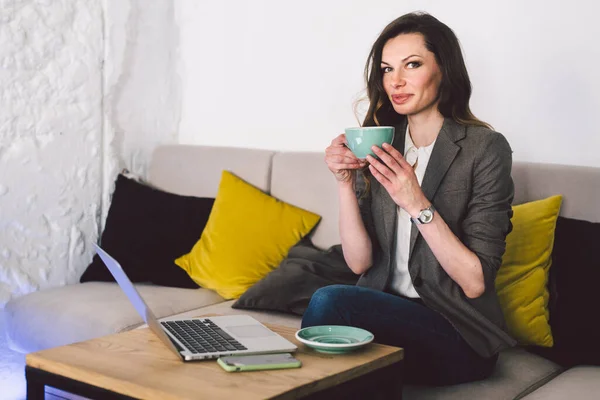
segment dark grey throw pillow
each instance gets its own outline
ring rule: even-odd
[[[325,251],[315,248],[309,240],[305,239],[300,242],[289,251],[287,258],[283,260],[279,267],[249,289],[233,304],[232,308],[243,309],[270,310],[302,315],[308,306],[311,297],[315,291],[322,287],[334,284],[343,284],[354,285],[359,277],[351,271],[344,260],[340,245],[333,246]]]

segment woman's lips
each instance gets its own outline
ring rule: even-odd
[[[410,94],[403,94],[399,95],[394,95],[392,96],[392,100],[395,104],[400,105],[405,103],[409,100],[412,95]]]

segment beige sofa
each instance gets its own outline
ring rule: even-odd
[[[317,247],[326,248],[339,242],[338,227],[337,191],[334,179],[327,169],[321,153],[278,152],[249,149],[170,145],[157,148],[150,163],[149,182],[164,190],[184,195],[211,197],[216,195],[222,170],[227,169],[279,199],[320,214],[323,218],[311,238]],[[30,352],[135,328],[144,323],[115,283],[88,282],[37,292],[13,300],[6,306],[7,334],[11,348],[23,352]],[[564,371],[556,364],[518,347],[501,353],[495,373],[488,380],[443,388],[405,387],[405,399],[533,399],[596,398],[600,390],[600,367],[580,366]],[[600,215],[600,169],[523,163],[514,163],[513,172],[516,188],[515,204],[560,193],[565,196],[561,213],[564,216],[598,222]],[[174,316],[193,316],[205,313],[243,313],[252,315],[261,321],[299,327],[300,317],[284,314],[235,310],[231,308],[232,301],[227,301],[208,289],[181,289],[138,284],[138,289],[159,318]]]

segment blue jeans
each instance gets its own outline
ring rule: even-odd
[[[404,382],[409,384],[432,385],[451,385],[483,379],[491,375],[497,360],[497,355],[489,358],[485,358],[476,353],[462,338],[457,331],[442,315],[415,301],[391,294],[357,286],[332,285],[320,289],[314,293],[302,321],[302,327],[321,325],[343,325],[363,328],[373,333],[376,342],[404,348]]]

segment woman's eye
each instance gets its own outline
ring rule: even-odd
[[[420,67],[422,64],[420,62],[416,61],[412,61],[407,64],[408,69],[409,68],[412,69]]]
[[[383,73],[387,73],[392,71],[392,68],[390,67],[383,67],[382,70]]]

